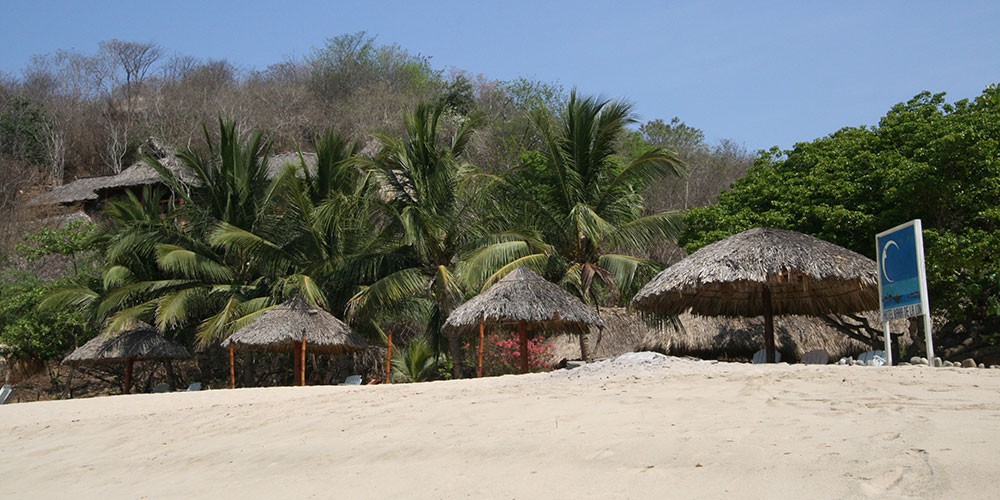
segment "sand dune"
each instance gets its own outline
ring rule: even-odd
[[[830,498],[982,497],[996,491],[996,451],[1000,441],[1000,370],[717,364],[643,354],[567,372],[407,385],[216,390],[193,393],[152,394],[0,406],[0,498],[160,498],[164,497],[341,498]]]

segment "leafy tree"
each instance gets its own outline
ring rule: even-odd
[[[0,275],[0,341],[5,347],[4,355],[19,359],[45,360],[59,359],[72,349],[92,338],[97,333],[83,312],[70,308],[59,310],[39,310],[37,306],[53,286],[38,279],[25,272],[7,271]]]
[[[997,306],[1000,295],[1000,262],[993,257],[1000,227],[1000,139],[1000,88],[991,84],[978,98],[947,104],[944,94],[920,93],[908,102],[895,105],[876,127],[849,127],[808,143],[800,143],[787,152],[774,149],[760,157],[753,168],[712,206],[690,211],[683,243],[691,250],[756,225],[793,229],[831,241],[875,258],[873,239],[876,233],[916,217],[923,220],[932,308],[955,322],[949,328],[962,324],[970,331],[995,331],[1000,322]]]
[[[35,165],[43,165],[47,158],[45,131],[46,119],[41,109],[34,105],[26,98],[9,94],[0,89],[0,157],[23,161]]]
[[[547,108],[537,108],[530,117],[544,144],[543,150],[523,155],[523,165],[507,176],[508,196],[519,201],[514,204],[514,224],[525,229],[484,248],[478,259],[488,260],[481,268],[498,270],[486,280],[489,284],[519,266],[528,266],[555,278],[579,296],[592,302],[630,296],[659,269],[654,262],[632,255],[661,239],[674,240],[679,233],[680,212],[662,212],[645,215],[643,193],[653,183],[669,177],[683,175],[683,163],[671,151],[651,146],[629,157],[619,157],[616,149],[628,125],[634,123],[631,104],[579,96],[573,91],[565,108],[557,118]],[[593,285],[599,282],[600,294]]]

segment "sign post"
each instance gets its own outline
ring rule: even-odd
[[[917,219],[900,225],[876,235],[877,260],[879,269],[879,292],[881,315],[884,329],[885,347],[888,365],[892,365],[890,320],[899,319],[923,315],[928,364],[932,367],[934,357],[930,311],[925,268],[921,220]]]

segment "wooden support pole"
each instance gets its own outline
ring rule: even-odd
[[[528,334],[527,336],[526,322],[522,319],[519,323],[519,343],[521,358],[521,373],[528,373],[529,369]]]
[[[391,368],[391,363],[393,347],[393,332],[391,328],[388,330],[387,341],[387,352],[385,366],[385,381],[388,385],[392,383]]]
[[[231,342],[229,346],[229,360],[230,388],[235,390],[236,383],[235,378],[234,359],[234,355],[235,345]]]
[[[483,362],[484,344],[485,322],[485,318],[481,317],[479,333],[480,333],[479,340],[478,354],[477,377],[480,378],[483,376]]]
[[[775,355],[776,349],[775,345],[773,309],[770,290],[766,284],[763,288],[763,296],[764,318],[765,322],[764,327],[766,358],[766,363],[776,363]]]
[[[300,365],[299,386],[305,386],[306,359],[306,336],[303,332],[301,343],[300,358]]]

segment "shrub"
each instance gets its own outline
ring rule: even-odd
[[[517,332],[509,333],[503,333],[497,332],[486,335],[484,344],[483,361],[483,368],[484,376],[493,376],[520,373],[521,369],[519,340]],[[529,371],[534,372],[550,371],[553,346],[544,337],[534,337],[528,339]],[[478,344],[474,345],[466,345],[467,352],[477,352]],[[469,357],[474,367],[477,362],[476,354]]]

